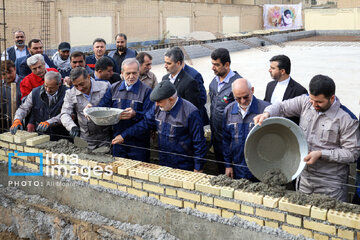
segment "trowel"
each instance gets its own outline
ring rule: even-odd
[[[88,143],[84,140],[77,136],[74,138],[74,145],[79,148],[86,148],[88,147]]]

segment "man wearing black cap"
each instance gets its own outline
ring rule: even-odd
[[[126,138],[136,135],[141,135],[150,130],[158,130],[159,158],[160,165],[198,172],[202,172],[204,161],[200,159],[205,156],[207,152],[206,141],[204,135],[203,127],[201,117],[198,109],[190,102],[178,96],[174,85],[169,81],[161,81],[154,89],[150,95],[150,100],[156,103],[145,115],[143,120],[131,127],[125,130],[112,141],[113,144],[122,144]]]
[[[61,74],[62,78],[63,78],[70,75],[71,68],[70,61],[70,51],[71,47],[69,43],[67,42],[61,42],[58,47],[58,51],[56,52],[52,58],[53,62]]]

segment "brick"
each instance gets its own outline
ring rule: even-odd
[[[209,175],[196,182],[195,185],[195,189],[202,192],[212,194],[219,196],[220,196],[220,191],[221,187],[219,186],[212,186],[209,181],[213,176],[209,176]]]
[[[9,146],[10,149],[15,150],[17,149],[17,145],[13,143],[10,143]]]
[[[3,161],[8,162],[8,157],[1,155],[0,156],[0,160]]]
[[[160,200],[160,196],[156,194],[150,193],[149,192],[149,197],[152,197],[158,200]]]
[[[201,198],[201,195],[187,192],[178,190],[177,192],[177,196],[180,198],[185,198],[183,199],[191,200],[196,202],[200,202]]]
[[[8,156],[7,153],[8,152],[2,149],[0,149],[0,155],[4,156]]]
[[[315,218],[321,220],[326,220],[327,218],[327,214],[328,210],[327,209],[323,209],[313,206],[312,205],[311,210],[310,216],[313,218]]]
[[[175,189],[167,188],[165,190],[165,194],[168,195],[173,196],[177,196],[177,191]]]
[[[9,149],[9,143],[8,142],[0,141],[0,147],[4,148]]]
[[[95,175],[94,171],[91,171],[90,174],[91,178],[102,179],[103,179],[103,173],[98,171],[97,170]]]
[[[357,229],[360,229],[360,219],[359,214],[349,213],[340,212],[333,210],[329,210],[327,216],[328,221],[331,223]]]
[[[234,216],[234,213],[223,209],[221,212],[221,216],[225,218],[230,218]]]
[[[344,239],[340,238],[332,237],[331,240],[342,240]]]
[[[17,154],[15,154],[16,157],[23,160],[28,161],[28,156],[20,156]]]
[[[39,169],[38,165],[30,163],[25,162],[24,165],[24,166],[34,170],[38,170]]]
[[[93,168],[98,165],[98,162],[96,161],[91,160],[89,161],[88,162],[88,167],[89,165],[92,169]]]
[[[26,145],[31,146],[36,146],[36,145],[44,143],[50,141],[50,136],[48,135],[42,135],[34,137],[27,139],[26,140]]]
[[[283,213],[272,211],[264,210],[266,209],[257,208],[256,211],[256,215],[259,216],[275,220],[283,222],[285,221],[285,214]]]
[[[131,180],[126,178],[114,175],[113,176],[113,181],[117,183],[129,186],[132,186],[132,184]]]
[[[119,191],[126,192],[127,192],[127,187],[125,186],[118,186],[120,185],[117,186]]]
[[[207,213],[214,214],[221,216],[221,209],[213,208],[214,207],[209,207],[202,205],[196,204],[196,209],[201,212]]]
[[[242,212],[253,215],[254,213],[254,208],[250,206],[242,204],[241,205],[241,212]]]
[[[89,166],[89,160],[78,159],[78,164],[82,166]]]
[[[97,179],[93,179],[91,178],[89,182],[91,185],[98,185],[99,181]]]
[[[236,216],[238,216],[240,218],[250,222],[253,222],[261,226],[264,226],[264,221],[260,219],[253,217],[252,217],[245,215],[240,214],[236,214]]]
[[[184,208],[190,208],[195,209],[195,203],[190,202],[186,201],[183,201],[184,205]]]
[[[274,221],[265,221],[265,226],[273,228],[279,228],[279,223]]]
[[[121,158],[114,158],[118,160],[110,164],[113,166],[113,171],[121,175],[128,175],[128,170],[133,167],[141,163],[142,162]]]
[[[233,210],[236,211],[240,211],[240,204],[238,203],[225,200],[214,198],[214,205],[220,207]]]
[[[335,226],[328,225],[323,223],[312,221],[306,220],[306,218],[303,222],[305,228],[321,232],[329,234],[336,235],[336,230]]]
[[[113,181],[113,175],[105,174],[104,172],[103,177],[104,180]]]
[[[149,181],[155,182],[158,183],[160,182],[160,176],[161,176],[173,168],[167,167],[162,166],[162,167],[150,173],[149,174]]]
[[[132,187],[139,189],[142,189],[142,182],[137,182],[139,181],[132,180]]]
[[[310,216],[310,213],[311,205],[308,205],[304,206],[291,203],[285,198],[281,198],[279,202],[279,209],[281,210],[306,216]]]
[[[194,175],[197,175],[193,172],[188,171],[184,170],[176,169],[172,169],[168,171],[160,176],[160,183],[176,187],[178,187],[182,188],[183,186],[183,181],[184,181]]]
[[[353,240],[355,239],[355,235],[354,231],[342,229],[338,229],[338,233],[337,235],[342,238],[344,239]]]
[[[30,138],[38,136],[39,135],[35,132],[29,132],[20,130],[20,131],[18,130],[14,136],[14,142],[17,143],[25,143],[27,139],[31,139]]]
[[[299,228],[291,227],[286,225],[282,225],[281,229],[293,235],[295,235],[295,236],[300,234],[308,238],[313,238],[313,235],[311,231],[309,230]]]
[[[191,175],[190,175],[185,179],[183,181],[183,187],[184,189],[195,190],[195,183],[199,181],[208,175],[201,173],[195,173]]]
[[[87,178],[80,175],[73,175],[72,178],[72,180],[76,180],[86,182],[88,183],[89,182],[89,178],[88,180]]]
[[[230,198],[234,198],[234,189],[230,187],[222,187],[220,190],[220,196]]]
[[[293,216],[291,215],[287,215],[286,218],[287,223],[300,227],[302,226],[302,218]]]
[[[158,186],[158,185],[143,183],[143,189],[149,191],[161,194],[164,194],[164,187]]]
[[[213,197],[209,197],[209,196],[202,195],[201,198],[201,202],[208,204],[213,205],[214,201],[214,198]]]
[[[318,233],[314,233],[313,239],[314,238],[316,240],[329,240],[329,237]]]
[[[100,185],[106,188],[116,189],[117,191],[117,185],[113,183],[108,182],[101,180],[99,180],[99,185]]]
[[[131,194],[132,194],[139,197],[146,196],[148,196],[148,193],[144,191],[128,187],[127,190],[128,193]]]
[[[13,135],[9,132],[4,133],[0,134],[0,140],[1,140],[5,142],[13,143],[14,141],[14,135]]]
[[[149,174],[161,168],[161,166],[149,163],[140,163],[128,169],[128,174],[131,178],[132,177],[140,179],[147,180],[149,179]]]
[[[234,195],[234,199],[241,200],[247,202],[258,204],[262,204],[263,202],[263,195],[261,195],[257,193],[252,193],[246,192],[239,190],[235,190]]]
[[[20,152],[24,152],[24,146],[22,145],[16,145],[16,150]]]
[[[24,152],[31,153],[39,153],[39,149],[37,148],[30,147],[26,146],[24,146]]]
[[[178,207],[183,208],[183,201],[181,200],[171,198],[163,196],[160,196],[160,201],[166,204],[168,204],[173,205]]]
[[[270,208],[276,208],[278,207],[278,203],[280,199],[281,198],[276,198],[269,196],[264,196],[263,201],[263,205]]]

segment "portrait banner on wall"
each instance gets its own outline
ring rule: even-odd
[[[300,2],[299,4],[285,5],[277,4],[279,5],[269,4],[265,4],[263,7],[264,29],[297,29],[303,27],[302,20],[302,5]]]

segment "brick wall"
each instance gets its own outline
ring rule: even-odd
[[[65,164],[61,169],[54,163],[46,163],[45,158],[43,167],[44,173],[54,168],[54,173],[73,180],[82,181],[92,185],[98,185],[108,188],[126,192],[140,197],[144,196],[155,198],[164,203],[181,208],[192,208],[202,212],[215,214],[227,218],[235,216],[259,225],[280,229],[294,235],[301,234],[308,238],[321,239],[359,239],[360,221],[360,214],[338,212],[330,209],[320,209],[314,206],[302,206],[288,202],[286,198],[275,198],[254,193],[250,193],[232,189],[228,187],[212,186],[208,181],[214,176],[165,167],[122,158],[114,158],[113,162],[107,164],[81,158],[76,164]],[[48,141],[48,136],[35,137],[24,131],[19,131],[15,136],[5,133],[0,135],[0,161],[8,165],[8,154],[16,150],[22,152],[47,154],[50,158],[54,153],[36,147],[40,142]],[[11,164],[29,168],[29,171],[39,171],[40,158],[35,157],[14,156]],[[74,170],[80,172],[82,167],[91,171],[90,178],[86,179],[87,174],[74,175]],[[112,166],[113,173],[109,175],[108,171],[100,171],[107,166]]]

